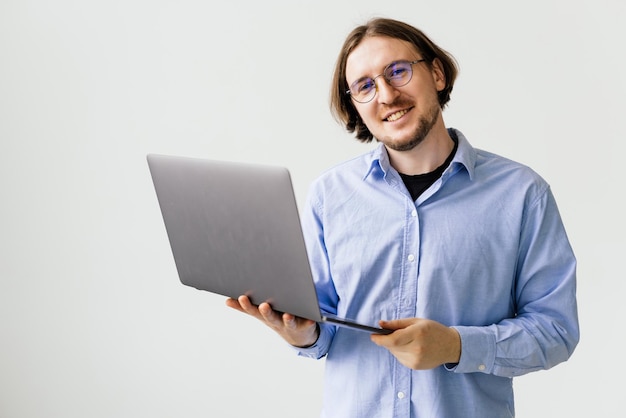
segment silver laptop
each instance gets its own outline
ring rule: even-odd
[[[289,171],[284,167],[153,154],[148,154],[147,159],[180,281],[185,285],[201,290],[235,298],[246,294],[256,306],[264,301],[270,303],[274,310],[321,322],[331,322],[337,325],[375,333],[389,333],[389,330],[321,313],[303,237],[298,210]]]

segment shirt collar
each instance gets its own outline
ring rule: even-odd
[[[474,176],[477,157],[477,152],[462,133],[458,130],[453,128],[448,128],[455,131],[458,139],[458,146],[457,151],[450,165],[449,169],[455,169],[456,166],[465,168],[468,173],[470,180],[473,180]]]
[[[450,172],[454,172],[461,168],[465,168],[471,180],[473,179],[474,175],[476,160],[476,151],[462,133],[458,130],[454,128],[448,128],[456,133],[458,140],[458,147],[455,155],[450,165],[443,174]],[[376,172],[384,176],[392,169],[387,151],[383,144],[379,143],[377,147],[369,153],[369,161],[367,165],[367,170],[364,175],[364,179]]]

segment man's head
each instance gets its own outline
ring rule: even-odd
[[[391,111],[405,108],[412,112],[418,105],[410,103],[414,100],[418,100],[416,89],[429,72],[433,77],[433,85],[439,110],[443,109],[449,99],[458,70],[453,57],[435,44],[421,31],[405,23],[390,19],[376,18],[353,30],[346,39],[337,60],[331,90],[331,110],[336,118],[343,124],[349,132],[355,132],[358,140],[369,143],[375,137],[386,142],[378,136],[385,135],[383,122],[387,123],[385,109]],[[368,90],[373,87],[374,91],[366,98],[371,102],[360,103],[355,95],[355,89]],[[433,117],[433,109],[417,109],[430,114],[422,117],[428,119]],[[403,60],[398,67],[388,68],[389,63]],[[401,73],[408,73],[406,86],[401,79]],[[430,85],[423,85],[419,88],[427,89]],[[397,74],[398,80],[393,79]]]

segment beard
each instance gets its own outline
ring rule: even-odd
[[[441,111],[441,109],[438,104],[431,106],[428,112],[420,117],[418,125],[410,138],[406,141],[398,142],[400,141],[395,141],[391,138],[387,138],[380,142],[382,142],[389,148],[396,151],[408,151],[419,145],[426,137],[430,132],[436,123]]]

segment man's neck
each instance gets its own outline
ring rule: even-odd
[[[398,151],[387,148],[390,163],[398,172],[409,175],[425,174],[434,170],[444,163],[454,147],[454,143],[444,125],[434,127],[425,139],[413,149],[406,151]]]

